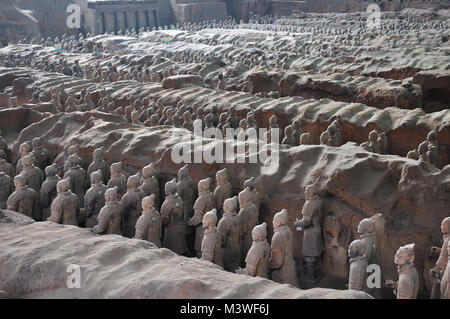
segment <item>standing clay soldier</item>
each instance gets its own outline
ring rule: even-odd
[[[37,221],[41,219],[41,215],[39,207],[39,196],[37,192],[26,185],[26,178],[22,175],[17,175],[14,179],[15,190],[9,197],[7,201],[7,210],[14,211],[25,215]]]
[[[230,128],[237,129],[239,126],[239,122],[238,118],[236,114],[236,111],[234,106],[230,106],[228,112],[229,115],[227,119],[227,123],[228,123]]]
[[[63,147],[63,151],[57,155],[57,156],[54,161],[54,162],[57,166],[58,172],[59,177],[64,175],[64,166],[66,162],[69,155],[68,156],[68,151],[69,145],[67,144]]]
[[[70,182],[68,178],[62,180],[57,183],[57,196],[52,202],[50,211],[51,215],[47,220],[59,224],[68,225],[79,226],[80,223],[84,222],[83,217],[80,212],[80,208],[78,196],[71,192],[70,187]]]
[[[414,244],[409,244],[399,248],[394,258],[394,262],[397,266],[399,276],[399,280],[395,282],[391,280],[387,280],[386,283],[387,286],[396,290],[397,299],[416,299],[418,291],[419,285],[419,280],[418,273],[414,265],[414,257],[415,259],[414,250]]]
[[[381,154],[381,148],[379,144],[379,136],[377,131],[376,130],[372,130],[369,134],[368,142],[362,143],[361,146],[362,147],[367,151],[370,152]]]
[[[220,220],[223,214],[223,204],[225,200],[232,197],[232,186],[230,182],[228,181],[227,170],[225,167],[224,169],[220,170],[216,173],[216,178],[217,186],[214,191],[214,197],[216,201],[217,213],[219,221]]]
[[[45,222],[50,215],[50,208],[51,204],[57,195],[57,184],[61,179],[57,174],[57,164],[52,164],[45,169],[46,179],[42,185],[40,191],[40,206],[42,213],[42,218]]]
[[[97,225],[98,220],[97,219],[99,213],[105,204],[105,194],[107,187],[102,183],[103,175],[102,170],[99,170],[90,174],[90,182],[91,186],[86,193],[84,197],[84,213],[86,217],[86,228],[91,228]]]
[[[142,207],[141,203],[143,198],[145,197],[142,191],[139,186],[140,182],[140,175],[136,174],[128,178],[127,185],[127,191],[121,199],[124,211],[123,212],[123,236],[130,238],[134,238],[135,232],[136,223],[142,212]]]
[[[2,131],[0,129],[0,151],[4,151],[6,155],[7,149],[7,147],[8,145],[6,141],[3,137],[2,135]]]
[[[241,264],[244,264],[245,259],[250,248],[253,242],[251,233],[253,229],[259,222],[259,216],[257,208],[250,200],[250,192],[245,189],[239,193],[238,198],[240,210],[238,215],[240,216],[241,220]]]
[[[436,130],[433,130],[428,133],[427,138],[428,153],[427,151],[428,158],[430,163],[436,167],[437,167],[438,161],[439,147],[437,139],[437,134]]]
[[[201,247],[202,255],[201,259],[209,261],[223,267],[223,258],[221,244],[221,235],[216,227],[218,219],[216,209],[214,209],[204,214],[202,222],[204,230],[204,235]]]
[[[42,172],[38,167],[34,166],[34,157],[30,154],[22,158],[23,167],[23,171],[21,173],[25,178],[26,179],[26,183],[29,187],[33,189],[39,194],[40,192],[41,186],[44,181],[44,176]]]
[[[259,215],[260,209],[260,198],[259,194],[256,190],[255,187],[255,183],[256,181],[254,177],[251,177],[251,178],[245,181],[244,182],[244,186],[245,190],[249,192],[250,200],[257,208]]]
[[[304,232],[303,237],[303,254],[305,257],[306,275],[309,281],[315,282],[319,274],[319,259],[324,250],[324,244],[322,236],[322,201],[319,196],[319,192],[314,184],[312,185],[308,185],[305,189],[305,196],[306,200],[302,210],[303,219],[295,221],[294,226],[299,227]]]
[[[32,153],[36,161],[35,163],[38,168],[42,171],[44,171],[51,163],[50,156],[48,152],[43,146],[43,141],[41,137],[37,137],[33,139],[32,144],[33,149]]]
[[[68,146],[67,155],[67,159],[65,163],[64,164],[64,173],[65,173],[69,170],[71,163],[71,161],[68,161],[68,158],[73,155],[75,156],[72,158],[75,158],[76,156],[77,160],[76,161],[80,167],[83,167],[84,163],[84,161],[82,157],[78,155],[79,149],[79,148],[78,144],[76,144],[69,147]]]
[[[146,166],[142,169],[141,188],[145,195],[145,196],[149,196],[152,194],[156,195],[155,196],[155,207],[158,208],[160,207],[159,196],[159,183],[155,176],[155,170],[154,165],[155,164],[151,163],[150,164]]]
[[[447,217],[442,221],[441,228],[443,235],[443,243],[442,248],[432,247],[433,250],[439,251],[440,254],[438,259],[434,268],[430,270],[431,276],[440,279],[440,293],[441,299],[450,299],[450,265],[449,261],[450,251],[450,217]]]
[[[191,253],[194,251],[195,229],[194,227],[189,226],[188,221],[192,217],[194,213],[193,208],[194,203],[197,196],[197,188],[195,184],[189,176],[189,169],[187,165],[185,165],[178,171],[178,175],[177,192],[181,198],[183,202],[183,216],[185,224],[186,229],[185,230],[186,240],[188,248]]]
[[[233,272],[240,267],[241,249],[241,217],[237,213],[238,202],[236,196],[225,200],[223,206],[224,213],[218,224],[218,230],[221,235],[221,242],[223,257],[224,269]]]
[[[348,289],[362,291],[366,286],[366,276],[367,272],[368,260],[366,254],[366,246],[363,240],[357,239],[350,244],[348,249],[349,263],[350,264],[349,271],[349,276]]]
[[[249,251],[245,260],[246,264],[246,269],[236,269],[236,274],[245,274],[253,277],[257,276],[265,278],[268,278],[269,264],[270,253],[271,249],[266,239],[267,233],[267,223],[262,223],[262,224],[255,227],[252,232],[253,242],[252,246]]]
[[[156,211],[154,207],[155,201],[155,195],[153,194],[143,198],[141,203],[142,209],[142,214],[139,218],[136,223],[135,230],[135,234],[134,238],[139,239],[146,240],[153,243],[158,247],[161,247],[162,228],[162,224],[161,217],[158,211]]]
[[[123,174],[122,170],[122,166],[121,162],[117,162],[119,163],[115,163],[111,164],[110,169],[111,177],[107,185],[108,188],[112,188],[116,186],[118,186],[118,200],[120,201],[122,197],[125,193],[127,189],[127,179],[125,175]]]
[[[366,257],[369,264],[374,263],[375,252],[376,246],[376,240],[374,236],[375,226],[375,221],[370,218],[364,218],[358,225],[357,231],[360,238],[364,243],[366,247],[365,252]]]
[[[13,166],[7,162],[6,157],[6,153],[2,150],[0,150],[0,172],[4,172],[4,173],[12,178],[15,176]]]
[[[84,207],[85,184],[86,180],[86,173],[84,169],[80,165],[79,156],[75,154],[71,154],[67,160],[69,166],[69,170],[65,173],[64,178],[70,178],[70,188],[73,193],[77,195],[81,207]]]
[[[22,172],[23,168],[23,164],[22,162],[24,157],[28,155],[31,151],[32,148],[30,143],[28,142],[23,142],[19,147],[19,151],[20,157],[16,165],[16,175],[20,174]]]
[[[87,172],[87,176],[91,176],[92,173],[98,170],[101,170],[102,174],[102,178],[103,184],[105,184],[106,185],[109,179],[109,171],[108,166],[105,160],[104,159],[104,147],[100,147],[100,148],[95,149],[93,153],[93,160],[92,162],[88,168]]]
[[[116,186],[113,188],[107,189],[105,193],[105,205],[100,211],[97,218],[98,224],[91,229],[94,233],[107,235],[111,234],[122,235],[121,228],[122,230],[122,216],[123,208],[122,204],[118,200],[118,187]]]
[[[174,179],[165,184],[165,191],[166,197],[161,207],[161,215],[163,227],[165,228],[163,242],[163,247],[167,248],[180,255],[188,253],[185,234],[185,224],[183,216],[183,202],[181,198],[177,193],[177,184],[175,179]]]
[[[199,196],[194,204],[194,216],[187,223],[192,226],[196,226],[195,243],[194,247],[197,254],[197,257],[201,258],[201,245],[203,238],[203,229],[202,224],[203,215],[207,212],[213,209],[215,205],[215,200],[213,195],[211,191],[210,193],[211,180],[209,177],[206,179],[200,180],[198,184],[198,190]]]
[[[284,284],[285,283],[298,287],[298,281],[295,262],[293,256],[293,237],[291,229],[287,226],[288,222],[288,216],[287,212],[284,208],[282,211],[275,214],[273,221],[274,233],[271,244],[271,249],[270,268],[273,270],[272,275],[272,280],[276,282]]]
[[[8,175],[1,171],[0,172],[0,209],[6,209],[7,207],[7,201],[9,197],[14,191],[14,183],[12,178]]]

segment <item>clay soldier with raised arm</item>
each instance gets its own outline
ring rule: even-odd
[[[409,244],[399,248],[394,258],[394,262],[397,266],[399,276],[399,280],[396,282],[389,280],[386,281],[386,286],[397,290],[396,291],[397,299],[416,299],[418,291],[419,285],[419,280],[418,273],[414,265],[414,261],[415,257],[414,252],[414,244]]]
[[[98,222],[97,225],[92,228],[92,232],[99,234],[107,235],[111,234],[122,235],[122,216],[123,208],[122,204],[118,200],[118,187],[116,186],[113,188],[107,189],[105,193],[105,205],[100,211],[97,218]]]
[[[22,158],[23,168],[23,172],[22,170],[21,175],[25,176],[26,182],[26,183],[29,187],[33,189],[34,189],[39,195],[41,186],[44,181],[44,176],[42,172],[38,167],[34,166],[34,159],[33,155],[30,154]]]
[[[105,160],[104,159],[104,147],[100,147],[100,148],[95,149],[93,153],[93,160],[89,167],[88,166],[87,175],[90,177],[92,173],[96,171],[101,170],[102,174],[102,183],[106,185],[109,180],[109,169],[107,164]]]
[[[348,249],[349,263],[350,264],[349,271],[349,276],[348,289],[361,291],[365,290],[366,284],[366,280],[368,261],[366,253],[366,245],[362,239],[356,239],[350,244]]]
[[[221,235],[216,227],[218,219],[216,209],[214,209],[204,214],[202,222],[204,230],[204,235],[201,246],[202,256],[201,258],[221,266],[223,267],[223,258],[221,244]]]
[[[271,244],[271,250],[270,267],[272,270],[272,280],[276,282],[284,284],[285,283],[298,287],[299,286],[296,271],[296,267],[293,255],[293,235],[291,230],[288,225],[288,216],[287,212],[284,208],[283,210],[274,215],[273,222],[274,233]]]
[[[210,190],[211,184],[211,180],[209,177],[199,181],[198,186],[198,190],[199,196],[194,204],[194,216],[187,223],[192,226],[196,226],[195,243],[195,250],[197,254],[197,257],[201,258],[201,245],[203,238],[203,230],[202,223],[203,215],[207,212],[213,209],[215,205],[215,200],[213,195]]]
[[[84,207],[85,184],[86,182],[86,174],[85,170],[81,166],[80,157],[76,154],[71,154],[67,160],[69,168],[69,170],[65,173],[64,178],[70,178],[70,188],[73,193],[79,198],[80,207]]]
[[[319,269],[319,264],[320,258],[324,251],[324,244],[322,236],[322,201],[319,195],[319,191],[316,185],[312,184],[307,186],[305,189],[305,196],[306,200],[302,210],[303,219],[295,221],[294,226],[303,230],[303,254],[305,257],[306,274],[308,281],[315,282],[320,274]]]
[[[49,152],[43,147],[43,141],[42,137],[37,137],[33,139],[32,144],[32,154],[36,160],[35,165],[42,171],[44,171],[46,167],[50,165],[51,163]]]
[[[266,239],[267,233],[267,223],[265,222],[255,227],[252,232],[253,242],[252,246],[249,251],[245,260],[246,264],[246,268],[242,269],[236,269],[235,273],[241,274],[245,274],[253,277],[257,276],[265,278],[268,278],[269,264],[270,253],[271,249]]]
[[[118,186],[118,200],[120,201],[123,195],[126,193],[127,189],[127,179],[125,175],[123,174],[122,170],[122,166],[121,162],[119,162],[111,164],[110,169],[111,177],[107,185],[108,188],[112,188],[116,186]]]
[[[183,202],[181,198],[177,193],[177,184],[175,178],[165,184],[165,191],[166,197],[161,207],[161,215],[163,227],[165,228],[163,242],[163,247],[167,248],[180,255],[188,254],[185,232],[185,224],[183,216]]]
[[[84,197],[84,213],[86,217],[86,228],[91,228],[97,225],[98,220],[97,219],[99,213],[105,204],[105,193],[107,189],[106,185],[103,184],[103,172],[99,169],[99,170],[91,173],[90,178],[90,182],[91,186],[86,193]]]
[[[139,186],[141,177],[139,173],[129,177],[127,183],[127,192],[123,196],[121,200],[124,209],[123,214],[123,236],[130,238],[134,238],[135,232],[136,223],[142,212],[142,206],[141,204],[142,200],[145,196]]]
[[[232,197],[232,186],[230,182],[228,181],[227,170],[225,167],[224,169],[217,171],[216,176],[217,187],[215,188],[214,193],[214,197],[216,201],[217,215],[219,220],[220,220],[223,214],[223,204],[225,200]]]
[[[251,201],[251,195],[247,188],[239,193],[238,198],[240,209],[238,214],[241,219],[241,229],[240,233],[241,237],[241,264],[244,264],[247,254],[253,242],[252,237],[252,231],[255,226],[259,224],[259,216],[257,208]]]
[[[436,278],[436,281],[440,279],[440,295],[441,299],[450,299],[450,269],[449,265],[450,247],[450,216],[443,219],[441,224],[441,228],[443,235],[443,244],[441,248],[436,247],[432,247],[432,250],[439,252],[439,257],[434,268],[430,270],[430,274],[432,278]]]
[[[12,178],[16,175],[15,174],[13,166],[9,163],[7,162],[6,157],[6,153],[2,150],[0,150],[0,172],[4,172],[4,173]]]
[[[241,219],[239,215],[237,215],[238,202],[236,196],[225,200],[223,206],[224,213],[218,224],[218,230],[221,235],[221,242],[223,258],[224,268],[225,270],[233,272],[240,266],[241,250]]]
[[[8,175],[1,171],[0,172],[0,209],[6,209],[7,207],[7,201],[9,197],[14,191],[14,183],[12,178]]]
[[[139,218],[136,223],[135,229],[136,229],[134,238],[148,241],[154,243],[157,247],[161,247],[162,227],[162,222],[161,217],[158,211],[154,208],[155,200],[155,195],[153,194],[143,198],[141,203],[142,209],[142,214]]]
[[[21,175],[17,175],[14,179],[15,190],[9,197],[7,201],[7,209],[13,211],[23,214],[37,221],[41,220],[41,214],[39,206],[39,196],[37,192],[26,185],[26,181],[25,176]]]
[[[141,188],[145,195],[145,196],[149,196],[152,194],[156,195],[155,196],[155,207],[158,208],[160,207],[159,194],[159,183],[155,176],[155,170],[154,165],[155,164],[151,163],[150,164],[146,166],[142,169]]]
[[[58,224],[78,226],[85,221],[80,211],[79,199],[75,194],[71,192],[70,187],[70,182],[68,178],[62,180],[57,183],[57,196],[52,202],[50,210],[51,214],[48,220]]]
[[[57,184],[61,179],[57,174],[57,164],[52,164],[45,169],[46,179],[41,187],[40,194],[40,206],[42,213],[42,218],[45,222],[50,215],[50,208],[51,204],[57,195]]]

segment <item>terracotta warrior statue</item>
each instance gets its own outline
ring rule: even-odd
[[[250,200],[257,208],[259,215],[260,209],[260,198],[259,194],[256,190],[255,188],[256,184],[256,179],[253,177],[251,177],[251,178],[245,181],[244,182],[244,189],[249,192]]]
[[[440,295],[441,299],[450,299],[450,263],[448,262],[450,254],[450,217],[447,217],[442,220],[441,228],[443,235],[443,243],[442,248],[432,247],[432,250],[439,252],[439,257],[434,268],[430,270],[430,276],[440,282]]]
[[[319,191],[316,185],[312,184],[307,186],[305,189],[305,198],[306,200],[302,210],[303,219],[295,221],[294,225],[298,230],[303,231],[303,254],[305,258],[305,264],[307,280],[315,282],[320,274],[319,265],[320,258],[324,251],[324,244],[322,236],[322,201],[319,196]]]
[[[23,142],[19,147],[19,153],[20,157],[16,165],[16,175],[20,174],[22,172],[23,168],[23,158],[31,153],[32,148],[31,143],[27,142]]]
[[[237,197],[236,196],[225,200],[223,206],[224,213],[218,224],[217,228],[221,236],[221,242],[223,257],[224,269],[233,272],[240,266],[241,250],[241,217],[237,213],[238,204]]]
[[[223,267],[223,259],[221,243],[221,235],[216,227],[218,219],[216,209],[213,209],[205,214],[203,217],[202,223],[204,230],[204,235],[201,246],[202,256],[201,258],[221,266]]]
[[[379,144],[379,135],[377,131],[376,130],[372,130],[369,134],[368,142],[362,143],[361,146],[362,147],[367,151],[369,152],[381,154],[382,150],[381,151],[381,147]]]
[[[37,221],[41,220],[41,213],[39,207],[39,196],[37,192],[26,185],[26,181],[25,176],[21,175],[17,175],[14,179],[15,190],[9,197],[7,201],[7,209],[13,211],[23,214]]]
[[[121,199],[124,211],[123,212],[123,236],[130,238],[134,238],[136,226],[137,219],[141,216],[142,212],[142,207],[141,202],[145,196],[139,186],[141,177],[140,174],[136,174],[129,177],[127,183],[127,191]]]
[[[161,207],[161,216],[164,229],[163,247],[167,248],[180,255],[184,255],[188,253],[185,232],[185,224],[183,216],[183,201],[177,193],[177,184],[175,179],[174,179],[165,184],[165,191],[166,197]]]
[[[122,164],[123,163],[120,162],[111,164],[110,169],[111,177],[107,185],[108,188],[112,188],[116,186],[118,186],[118,200],[121,200],[122,197],[125,193],[127,189],[127,179],[125,175],[123,174],[122,169]]]
[[[45,169],[46,180],[44,182],[41,187],[40,194],[40,206],[42,213],[42,218],[45,222],[50,215],[50,208],[51,204],[57,195],[57,184],[61,179],[57,174],[57,164],[52,164]]]
[[[25,178],[26,179],[26,183],[29,187],[33,189],[34,189],[39,195],[41,186],[44,181],[44,176],[42,172],[38,167],[34,166],[34,162],[35,160],[32,154],[30,154],[22,158],[23,167],[23,171],[21,173]]]
[[[251,201],[251,196],[250,192],[246,189],[245,189],[239,193],[238,198],[239,205],[240,209],[238,214],[241,219],[241,233],[240,231],[241,239],[241,264],[245,264],[245,259],[250,248],[253,242],[251,233],[253,229],[259,222],[259,216],[257,208]]]
[[[73,154],[68,157],[67,162],[68,162],[69,170],[65,173],[64,178],[70,178],[70,188],[73,193],[77,195],[80,203],[80,207],[84,207],[84,201],[86,177],[86,172],[81,166],[80,158],[77,154]]]
[[[105,194],[107,187],[103,183],[103,172],[99,169],[99,170],[91,173],[90,178],[90,182],[91,186],[86,193],[84,197],[84,213],[86,217],[86,228],[91,228],[97,225],[97,218],[100,211],[105,204]]]
[[[227,170],[225,167],[224,169],[217,171],[216,176],[217,187],[215,188],[214,193],[214,197],[216,201],[217,213],[218,219],[220,220],[223,214],[223,204],[225,200],[232,197],[232,186],[230,182],[228,181]]]
[[[202,224],[203,215],[207,212],[213,209],[215,205],[215,201],[214,196],[210,190],[211,183],[211,179],[209,177],[206,179],[200,180],[198,184],[198,190],[199,196],[194,204],[194,216],[187,222],[191,226],[196,226],[195,245],[195,250],[197,254],[197,257],[201,258],[201,245],[203,238],[203,229]]]
[[[293,235],[291,230],[288,225],[288,216],[287,212],[284,208],[283,210],[274,215],[273,222],[274,233],[271,244],[271,250],[270,267],[272,270],[272,280],[281,284],[287,283],[297,287],[299,286],[296,271],[296,267],[293,255]]]
[[[51,163],[49,152],[43,147],[43,141],[42,137],[37,137],[33,139],[32,144],[33,150],[32,148],[32,153],[36,161],[35,163],[37,167],[41,169],[41,171],[44,171],[46,167],[50,165]]]
[[[100,211],[97,218],[97,225],[92,228],[92,230],[94,233],[107,235],[112,234],[122,235],[122,218],[123,208],[122,204],[118,200],[118,186],[114,187],[106,190],[105,195],[105,205]]]
[[[197,196],[197,185],[193,182],[189,176],[189,168],[186,164],[178,171],[178,175],[177,192],[181,198],[183,202],[183,216],[185,224],[185,228],[186,240],[190,254],[194,252],[195,227],[189,226],[188,220],[192,218],[194,213],[193,206]]]
[[[430,163],[436,167],[438,166],[439,144],[438,146],[437,135],[437,130],[433,130],[428,133],[427,138],[427,142],[428,150],[427,155]]]
[[[64,173],[65,173],[70,169],[71,161],[68,161],[68,158],[73,155],[75,156],[72,158],[76,158],[79,166],[82,168],[84,167],[84,161],[82,157],[78,154],[79,152],[79,148],[80,148],[78,144],[74,144],[76,145],[69,146],[67,150],[67,159],[63,165],[64,165],[63,170],[64,168]]]
[[[93,153],[93,160],[89,167],[88,168],[87,172],[87,176],[91,176],[92,173],[98,170],[101,170],[102,174],[102,183],[106,185],[109,180],[109,169],[107,164],[105,160],[104,159],[104,153],[105,151],[103,145],[102,147],[95,149]]]
[[[157,210],[160,206],[159,196],[159,183],[155,176],[155,170],[154,165],[155,164],[151,163],[150,164],[146,166],[142,169],[141,188],[145,195],[145,196],[149,196],[152,194],[156,195],[155,196],[155,207]]]
[[[236,269],[235,273],[241,274],[245,274],[253,277],[257,276],[265,278],[268,278],[269,265],[269,261],[271,249],[266,239],[267,233],[267,223],[263,223],[255,227],[252,232],[253,242],[252,246],[248,253],[245,261],[246,263],[246,268],[242,269]]]
[[[350,264],[349,271],[349,276],[348,289],[361,291],[365,290],[366,284],[367,269],[368,263],[368,259],[366,253],[366,245],[362,239],[356,239],[350,244],[348,249],[349,263]]]
[[[9,197],[14,191],[14,183],[12,178],[8,175],[1,171],[0,172],[0,209],[6,209],[7,207],[7,201]]]
[[[134,238],[139,239],[146,240],[153,243],[158,247],[161,247],[162,227],[162,223],[161,216],[158,211],[154,207],[155,199],[155,195],[153,194],[143,198],[141,203],[142,209],[142,214],[139,218],[136,223],[135,230],[135,234]]]
[[[357,231],[361,240],[362,240],[366,247],[365,252],[366,257],[369,264],[374,263],[375,252],[376,246],[376,240],[374,236],[375,226],[375,221],[370,218],[366,218],[361,221],[358,225]]]
[[[57,183],[57,196],[52,202],[50,211],[51,215],[47,220],[56,223],[67,225],[79,226],[79,224],[84,222],[83,217],[80,211],[79,199],[75,194],[71,192],[70,187],[70,182],[68,178],[62,180]]]
[[[414,244],[409,244],[399,248],[394,258],[394,262],[397,266],[399,276],[399,280],[396,282],[389,280],[386,281],[386,286],[395,289],[393,293],[397,295],[397,299],[416,299],[418,291],[419,285],[419,280],[418,273],[414,265],[414,257],[415,259],[414,250]]]
[[[2,150],[0,150],[0,172],[4,172],[4,173],[12,178],[16,175],[15,174],[13,166],[9,163],[7,161],[6,157],[6,153]]]

